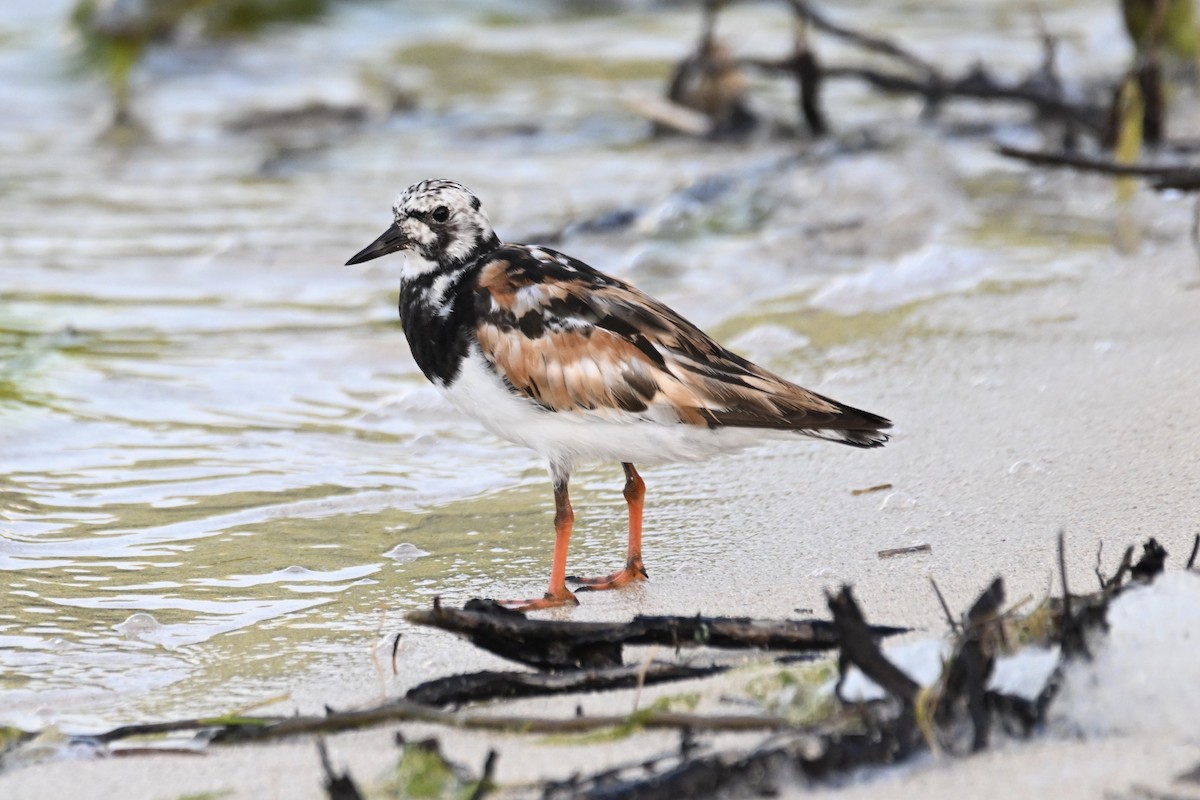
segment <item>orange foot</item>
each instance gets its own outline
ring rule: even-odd
[[[496,601],[501,605],[523,612],[548,609],[566,606],[575,606],[580,603],[574,594],[564,588],[560,593],[547,592],[542,598],[519,600],[502,600]]]
[[[626,567],[619,571],[606,576],[594,578],[586,578],[574,576],[568,576],[566,580],[580,585],[577,591],[600,591],[620,588],[635,582],[647,580],[648,576],[640,557],[628,561]]]

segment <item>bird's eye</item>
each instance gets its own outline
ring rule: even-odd
[[[432,212],[431,216],[434,221],[441,223],[446,221],[449,216],[449,209],[444,206],[439,206]]]

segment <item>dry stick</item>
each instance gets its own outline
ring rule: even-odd
[[[932,550],[931,544],[926,543],[921,544],[877,551],[877,557],[881,559],[892,558],[903,555],[907,555],[919,553],[930,553]]]
[[[1131,545],[1126,548],[1121,561],[1116,572],[1111,579],[1104,579],[1099,572],[1099,567],[1097,567],[1097,573],[1101,578],[1101,590],[1104,592],[1109,592],[1120,588],[1124,579],[1129,572],[1132,566],[1132,558],[1135,548]]]
[[[986,685],[994,665],[994,654],[997,642],[993,639],[1003,631],[999,625],[999,611],[1005,596],[1003,580],[997,577],[977,600],[968,612],[968,621],[971,628],[970,635],[960,648],[954,659],[947,685],[958,684],[966,696],[968,709],[973,728],[973,752],[979,752],[987,747],[991,718],[991,712],[986,699]],[[940,708],[946,708],[944,697]]]
[[[939,587],[931,575],[930,583],[940,604],[952,633],[956,636],[960,633],[958,622],[954,617]]]
[[[923,73],[929,78],[940,81],[940,73],[933,65],[891,41],[882,37],[864,33],[830,21],[804,0],[790,0],[790,4],[795,14],[819,29],[856,44],[867,50],[896,58]]]
[[[209,754],[202,750],[183,747],[174,748],[152,747],[126,747],[109,750],[106,755],[112,757],[172,756],[196,756],[203,757]]]
[[[543,797],[600,800],[676,800],[681,797],[750,796],[773,796],[776,792],[774,773],[788,756],[786,748],[757,748],[748,753],[729,751],[683,760],[672,768],[649,776],[623,780],[618,776],[588,776],[584,786],[561,784],[548,787]]]
[[[208,718],[196,718],[154,723],[137,724],[121,726],[93,736],[76,737],[82,740],[106,743],[139,736],[218,729],[226,726],[246,724],[268,725],[284,718],[281,717],[241,717],[229,718],[212,717]]]
[[[1058,563],[1063,592],[1063,626],[1064,630],[1069,626],[1072,615],[1072,606],[1068,583],[1065,559],[1065,529],[1059,528],[1057,540],[1057,549]]]
[[[1001,84],[979,68],[956,81],[924,80],[882,71],[867,67],[849,66],[826,66],[822,68],[822,79],[855,79],[864,81],[882,92],[919,95],[931,104],[954,98],[988,101],[1008,101],[1029,105],[1042,114],[1061,119],[1099,136],[1104,130],[1104,112],[1096,107],[1075,105],[1054,94],[1023,83],[1012,85]],[[763,70],[795,74],[794,58],[781,60],[740,59],[738,63]]]
[[[1191,570],[1194,566],[1196,562],[1198,554],[1200,551],[1200,534],[1197,534],[1188,560],[1186,564],[1186,569]]]
[[[1074,105],[1058,96],[1025,84],[1009,85],[998,83],[980,68],[953,82],[924,82],[867,68],[850,67],[826,68],[825,74],[827,78],[853,77],[863,80],[883,91],[923,95],[930,103],[949,98],[959,98],[981,100],[1003,100],[1028,104],[1043,114],[1063,119],[1098,134],[1104,129],[1103,114],[1098,108]]]
[[[626,773],[653,774],[655,769],[665,762],[677,760],[681,763],[689,762],[697,746],[691,736],[690,729],[684,728],[681,732],[680,746],[675,750],[657,754],[637,761],[616,764],[582,778],[577,773],[562,781],[547,781],[543,787],[543,800],[554,796],[563,791],[574,792],[570,797],[579,797],[581,783],[596,785],[610,784]]]
[[[1096,564],[1094,568],[1094,572],[1098,580],[1100,590],[1103,591],[1105,587],[1106,580],[1102,572],[1103,539],[1098,542],[1098,547],[1096,559]]]
[[[835,649],[839,644],[837,626],[826,620],[762,620],[724,617],[638,616],[628,622],[577,622],[527,619],[523,614],[496,606],[492,601],[471,600],[460,610],[437,605],[433,610],[410,611],[406,616],[409,622],[442,628],[467,637],[474,644],[501,656],[544,669],[568,669],[614,667],[622,665],[622,645],[658,644],[673,647],[757,648],[770,650],[807,651]],[[887,636],[907,629],[884,626],[870,626],[871,636]]]
[[[921,686],[883,656],[875,642],[870,630],[849,586],[845,584],[836,596],[827,593],[827,600],[840,640],[839,669],[841,673],[835,690],[840,700],[846,665],[852,664],[860,669],[863,674],[911,710]]]
[[[995,150],[1001,155],[1041,166],[1059,167],[1120,177],[1138,177],[1150,179],[1153,187],[1158,189],[1173,188],[1184,190],[1200,189],[1200,167],[1187,165],[1179,166],[1163,166],[1123,164],[1106,159],[1100,159],[1072,153],[1031,150],[1000,144]]]
[[[395,635],[392,646],[391,653],[391,667],[392,665],[393,676],[398,675],[397,657],[402,634],[398,632]]]
[[[1028,103],[1035,106],[1040,112],[1065,119],[1098,134],[1104,130],[1105,109],[1074,105],[1063,99],[1060,88],[1052,86],[1052,91],[1046,91],[1028,81],[1012,85],[999,84],[980,67],[957,81],[948,81],[935,66],[888,39],[854,30],[830,21],[803,0],[790,0],[793,12],[817,28],[858,45],[867,50],[896,58],[923,74],[920,80],[865,68],[827,68],[823,70],[823,77],[857,77],[885,91],[912,93],[923,95],[931,105],[953,96],[986,100],[1003,99]],[[794,58],[774,64],[750,61],[753,65],[791,72],[795,70]],[[1047,36],[1043,36],[1048,51],[1041,71],[1053,77],[1053,45]]]
[[[616,764],[582,778],[577,772],[563,781],[547,781],[543,787],[543,800],[554,796],[563,791],[571,792],[570,797],[575,798],[580,796],[580,785],[586,783],[594,786],[609,785],[620,779],[621,774],[630,773],[648,775],[653,775],[656,769],[666,762],[678,760],[680,764],[689,762],[697,745],[691,740],[689,729],[682,729],[680,745],[676,750],[661,753],[636,761]]]
[[[1064,657],[1081,656],[1090,660],[1091,655],[1086,642],[1085,619],[1088,608],[1085,599],[1081,597],[1081,602],[1085,602],[1084,611],[1077,620],[1073,613],[1073,603],[1069,588],[1065,556],[1065,529],[1060,528],[1057,540],[1057,548],[1058,564],[1063,591],[1062,606],[1062,619],[1060,629],[1060,645]]]
[[[582,716],[549,718],[444,712],[404,701],[395,701],[388,704],[358,711],[335,712],[323,717],[305,716],[283,718],[266,725],[224,727],[212,740],[217,743],[272,740],[311,733],[341,731],[400,721],[439,724],[458,729],[521,733],[563,734],[582,733],[628,725],[646,728],[691,729],[707,731],[735,731],[780,730],[797,727],[782,717],[758,715],[729,715],[709,716],[676,712],[644,712],[631,715]]]
[[[493,780],[495,765],[498,755],[495,749],[489,749],[483,767],[480,778],[474,790],[470,796],[469,800],[482,800],[494,787]]]
[[[321,716],[189,719],[142,725],[123,726],[95,736],[78,738],[106,743],[140,735],[193,731],[215,731],[212,741],[216,743],[272,740],[306,734],[339,732],[392,722],[417,722],[443,725],[457,729],[523,733],[584,733],[618,726],[633,725],[645,728],[683,729],[707,731],[742,731],[795,729],[795,725],[783,717],[762,715],[723,715],[709,716],[676,712],[642,712],[631,715],[577,716],[566,718],[549,718],[471,714],[442,711],[406,701],[396,700],[380,706],[354,711],[334,712]]]
[[[803,119],[814,137],[820,137],[828,133],[829,126],[821,107],[820,98],[823,72],[808,39],[806,21],[798,20],[793,56],[791,60],[797,84],[798,102]]]
[[[317,748],[325,778],[323,782],[324,787],[330,800],[362,800],[362,796],[348,771],[338,775],[332,767],[324,740],[318,739]]]
[[[890,483],[881,483],[869,487],[854,489],[850,492],[852,496],[860,496],[866,494],[892,489],[894,484]]]
[[[434,679],[410,688],[405,695],[405,700],[431,706],[459,705],[487,700],[602,691],[712,676],[729,669],[729,665],[696,666],[654,662],[648,665],[628,666],[604,669],[561,672],[507,672],[483,671]]]

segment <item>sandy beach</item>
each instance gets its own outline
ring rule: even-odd
[[[96,158],[94,130],[75,129],[95,99],[47,67],[25,68],[56,101],[32,132],[0,127],[17,146],[0,160],[18,179],[0,262],[14,299],[0,314],[17,343],[0,428],[0,567],[11,585],[0,623],[0,722],[43,733],[0,773],[0,798],[322,798],[322,770],[313,738],[261,745],[209,746],[188,754],[116,753],[69,737],[124,723],[244,712],[313,714],[371,706],[444,674],[514,667],[448,634],[408,625],[402,614],[432,601],[540,595],[549,569],[551,498],[542,463],[451,412],[415,370],[395,316],[396,264],[340,267],[386,223],[387,205],[407,181],[444,174],[467,181],[488,203],[501,234],[516,239],[630,207],[636,221],[613,234],[569,233],[555,246],[648,289],[741,353],[824,394],[889,417],[897,427],[887,447],[867,452],[815,441],[780,442],[699,463],[647,467],[645,559],[650,581],[542,615],[569,620],[626,620],[637,614],[826,617],[826,593],[851,585],[869,621],[914,628],[888,645],[903,650],[947,633],[930,577],[961,611],[998,575],[1012,604],[1060,593],[1055,538],[1064,531],[1071,589],[1090,592],[1128,546],[1156,537],[1180,571],[1200,527],[1200,257],[1191,239],[1195,199],[1141,188],[1122,204],[1108,179],[1034,169],[995,155],[991,136],[947,134],[972,113],[951,109],[945,130],[918,119],[916,106],[841,89],[840,130],[826,143],[767,141],[728,146],[648,139],[644,121],[621,110],[613,80],[555,62],[549,100],[512,87],[450,97],[304,152],[263,139],[230,141],[213,86],[236,94],[235,108],[318,94],[359,101],[362,64],[401,63],[409,75],[438,75],[444,58],[377,32],[388,11],[357,7],[330,23],[331,34],[283,33],[226,73],[150,81],[142,102],[157,124],[155,145]],[[1198,784],[1175,779],[1200,764],[1198,593],[1178,574],[1159,625],[1114,624],[1110,658],[1068,674],[1067,693],[1043,732],[969,758],[925,756],[895,768],[857,772],[835,787],[781,781],[778,796],[977,798],[1200,797]],[[540,784],[677,749],[676,734],[647,731],[607,738],[495,735],[406,722],[324,737],[333,766],[382,797],[401,754],[395,740],[437,737],[447,758],[475,772],[495,748],[497,797],[540,797]],[[754,682],[779,671],[764,655],[722,655],[742,666],[719,677],[587,696],[488,704],[477,712],[555,716],[628,713],[661,699],[695,695],[696,712],[729,713]],[[569,62],[570,48],[598,47],[597,63],[622,65],[642,92],[660,89],[663,44],[692,36],[693,16],[671,10],[648,20],[530,22],[531,30],[565,33],[548,56]],[[583,468],[571,484],[578,524],[569,570],[595,574],[615,568],[624,540],[619,465]],[[521,28],[458,23],[462,50],[509,65]],[[1094,69],[1117,24],[1090,27],[1070,66]],[[761,46],[761,8],[734,12],[728,31]],[[970,63],[970,44],[916,23],[902,35],[944,36],[954,63]],[[708,663],[712,652],[639,648],[632,657]],[[762,734],[701,736],[712,749],[750,749]],[[1008,109],[995,118],[997,130],[1025,129],[1026,115]],[[1092,12],[1071,6],[1050,20],[1065,27]],[[533,134],[518,125],[541,108],[552,108]],[[885,558],[879,552],[918,545],[923,551]],[[314,77],[328,46],[331,77]],[[888,5],[877,24],[908,17]]]
[[[1073,586],[1090,589],[1098,547],[1111,570],[1124,546],[1154,536],[1167,547],[1177,568],[1190,547],[1200,502],[1192,488],[1200,483],[1200,441],[1193,398],[1200,396],[1200,318],[1196,314],[1196,257],[1183,234],[1188,203],[1146,196],[1138,209],[1168,231],[1141,256],[1105,256],[1045,285],[996,286],[991,291],[941,298],[914,311],[910,326],[921,333],[901,343],[871,342],[871,357],[834,372],[819,389],[853,398],[880,398],[899,428],[894,442],[881,452],[864,454],[828,446],[772,447],[696,465],[647,470],[647,480],[668,505],[672,475],[685,468],[713,493],[688,505],[697,526],[720,526],[726,534],[703,554],[690,553],[686,541],[662,542],[648,534],[647,557],[653,580],[628,591],[587,597],[577,611],[554,613],[570,619],[622,619],[637,613],[694,613],[786,617],[798,608],[822,614],[824,592],[850,582],[871,620],[919,627],[923,637],[943,633],[941,615],[927,582],[935,576],[952,606],[963,608],[989,579],[1001,574],[1013,599],[1054,592],[1054,534],[1066,530]],[[1200,758],[1200,743],[1192,732],[1071,735],[1053,729],[1030,742],[1011,743],[978,758],[930,760],[865,777],[834,793],[841,797],[926,796],[1030,796],[1093,797],[1141,784],[1163,788]],[[319,796],[320,771],[311,740],[274,745],[208,748],[203,755],[58,760],[0,773],[0,793],[7,797],[216,796],[270,798]],[[328,737],[332,759],[369,787],[395,765],[397,730],[410,739],[435,734],[451,759],[477,768],[489,746],[500,752],[496,779],[509,786],[591,770],[673,746],[670,734],[644,734],[600,745],[454,732],[406,724]],[[419,646],[402,652],[400,672],[381,686],[368,652],[340,678],[293,688],[294,708],[304,712],[364,705],[401,692],[426,674],[500,665],[465,642],[448,645],[454,663],[429,664]],[[624,691],[584,698],[588,713],[632,711],[635,693]],[[504,704],[512,713],[571,714],[573,699]],[[1163,708],[1183,702],[1200,716],[1196,687],[1162,685]],[[883,560],[878,550],[927,543],[931,553]],[[640,700],[698,690],[694,684],[646,689]],[[706,681],[699,690],[714,700],[738,676]],[[892,491],[852,497],[851,489],[890,482]],[[812,790],[795,786],[782,796],[805,796]]]

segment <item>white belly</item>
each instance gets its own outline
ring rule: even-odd
[[[481,422],[484,427],[496,435],[532,449],[549,459],[565,466],[597,461],[617,461],[644,464],[698,459],[720,453],[733,452],[771,438],[766,431],[732,428],[708,429],[667,420],[658,421],[623,411],[550,412],[528,399],[516,396],[495,373],[478,350],[473,346],[462,364],[458,378],[448,387],[439,387],[456,408]]]

